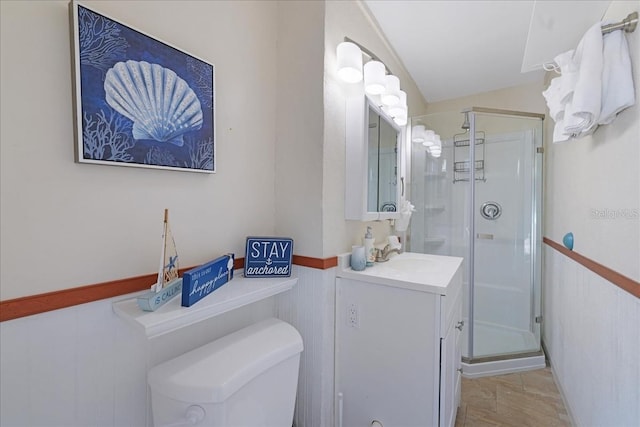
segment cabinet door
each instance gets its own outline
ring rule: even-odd
[[[440,416],[439,423],[440,427],[450,427],[454,426],[458,405],[459,407],[461,392],[461,374],[460,370],[461,365],[462,323],[462,305],[460,300],[455,302],[455,315],[452,322],[449,323],[445,336],[441,340],[441,358],[440,381]]]
[[[455,423],[455,416],[457,409],[460,405],[461,397],[462,361],[462,339],[463,335],[462,331],[464,327],[462,312],[462,303],[461,299],[458,308],[458,321],[454,332],[456,337],[455,342],[455,354],[454,352],[455,372],[454,405],[454,411],[452,424]]]
[[[369,427],[374,419],[386,426],[421,427],[437,425],[438,414],[439,366],[439,295],[390,287],[338,277],[336,281],[336,426],[353,427]]]

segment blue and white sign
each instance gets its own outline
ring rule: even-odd
[[[180,294],[182,287],[182,278],[176,278],[164,287],[161,291],[157,292],[154,289],[137,297],[137,303],[140,308],[145,311],[154,311],[171,300],[179,294]]]
[[[291,274],[291,269],[293,249],[293,239],[289,238],[257,237],[248,237],[246,245],[244,277],[289,277]]]
[[[201,266],[192,269],[184,273],[183,277],[182,296],[182,306],[189,307],[219,288],[233,278],[234,254],[228,254]]]

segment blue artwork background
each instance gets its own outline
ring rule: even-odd
[[[78,5],[78,22],[82,123],[82,158],[95,160],[214,171],[214,111],[213,92],[214,70],[213,66],[82,6]],[[202,128],[184,133],[184,146],[152,140],[135,140],[132,135],[133,122],[109,106],[105,99],[104,83],[107,71],[117,63],[128,60],[143,61],[173,70],[195,93],[200,103],[203,115]]]

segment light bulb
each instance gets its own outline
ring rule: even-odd
[[[434,136],[434,144],[428,148],[431,155],[435,158],[439,158],[441,154],[442,148],[441,140],[440,135],[436,134]]]
[[[412,127],[412,142],[417,143],[424,143],[425,139],[425,126],[423,125],[417,125]]]
[[[435,132],[432,130],[425,130],[425,139],[423,143],[424,146],[429,147],[433,146],[435,143]]]
[[[362,69],[362,53],[360,49],[356,44],[349,42],[342,42],[337,47],[337,60],[338,74],[342,80],[348,83],[356,83],[362,80],[363,76]]]
[[[368,62],[364,65],[364,77],[365,91],[371,95],[381,95],[385,90],[385,67],[383,63],[378,61],[373,60]]]
[[[400,115],[393,118],[394,122],[399,126],[404,126],[407,124],[408,120],[407,114],[403,114],[405,115]]]
[[[406,92],[400,90],[399,93],[400,97],[399,98],[399,102],[389,107],[389,114],[393,117],[401,116],[403,115],[407,115],[407,97]]]
[[[400,98],[400,85],[399,78],[393,75],[385,75],[385,90],[381,99],[383,104],[387,106],[392,106],[399,102]]]

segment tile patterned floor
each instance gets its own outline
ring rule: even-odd
[[[462,393],[461,404],[458,409],[455,427],[558,427],[571,427],[571,423],[549,367],[539,370],[473,379],[462,378]]]

